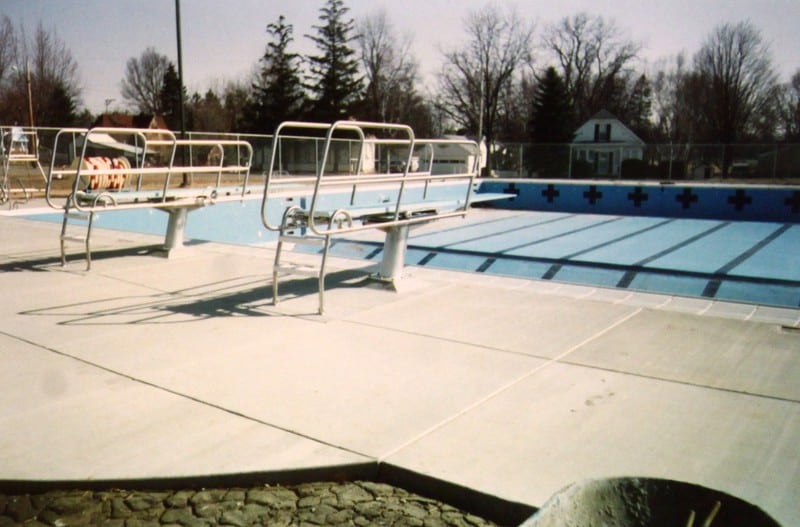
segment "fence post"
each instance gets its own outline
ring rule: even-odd
[[[668,174],[668,181],[672,181],[672,176],[673,154],[673,146],[671,141],[670,140],[669,149],[669,153]]]
[[[776,143],[773,147],[774,154],[773,159],[773,165],[772,178],[775,179],[777,178],[777,168],[778,152],[778,148]]]
[[[572,144],[569,145],[569,150],[568,155],[569,153],[568,162],[568,179],[572,179],[571,171],[572,167]]]

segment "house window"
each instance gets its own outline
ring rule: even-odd
[[[611,125],[610,123],[603,125],[596,123],[594,129],[594,142],[609,142],[611,138]]]

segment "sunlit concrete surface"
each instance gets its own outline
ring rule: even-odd
[[[367,278],[369,261],[331,258],[324,317],[317,315],[315,280],[286,281],[279,305],[271,305],[272,246],[240,246],[215,243],[192,244],[167,260],[155,249],[163,237],[99,229],[93,234],[95,259],[88,273],[76,245],[67,267],[60,267],[57,224],[0,216],[0,431],[0,480],[97,480],[247,473],[381,461],[510,500],[537,506],[568,483],[592,477],[643,476],[684,480],[725,491],[762,507],[784,525],[800,525],[800,387],[800,310],[729,303],[410,266],[396,292]],[[293,257],[313,261],[314,255],[298,254]]]

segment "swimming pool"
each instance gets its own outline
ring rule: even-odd
[[[639,211],[613,214],[602,208],[600,213],[585,206],[580,212],[569,210],[526,210],[517,199],[501,208],[477,209],[464,219],[435,223],[412,231],[405,264],[639,291],[796,308],[800,306],[800,225],[786,212],[791,210],[791,200],[786,203],[787,210],[776,216],[785,221],[757,221],[740,217],[733,205],[727,217],[716,217],[704,209],[675,209],[685,215],[645,215]],[[259,213],[259,200],[222,203],[191,212],[186,228],[187,239],[253,245],[274,242],[276,234],[263,228]],[[168,216],[155,209],[101,212],[95,223],[97,227],[163,234]],[[334,239],[331,255],[379,262],[382,257],[382,235],[377,230]],[[579,201],[587,190],[574,183],[557,189],[563,196],[572,192]],[[772,194],[778,204],[791,199],[793,189],[782,189]],[[671,202],[684,191],[671,189],[661,192],[663,202]],[[612,191],[602,187],[598,192],[630,194],[637,191],[614,184]],[[508,183],[489,182],[488,190],[509,192]],[[712,192],[735,196],[736,191],[717,187]],[[540,196],[550,182],[540,188],[523,192]],[[635,208],[635,200],[626,200],[629,209]],[[297,247],[302,251],[317,250],[312,247]],[[60,213],[49,218],[60,222]],[[758,195],[747,190],[745,197]],[[756,210],[769,211],[765,204]],[[515,184],[517,189],[527,186]]]
[[[797,308],[800,304],[800,225],[774,222],[735,222],[723,220],[684,219],[525,211],[482,210],[470,215],[458,226],[414,234],[410,237],[407,264],[546,280],[648,292]],[[380,242],[359,240],[357,244],[373,246],[371,253],[340,240],[334,247],[331,254],[380,259]]]

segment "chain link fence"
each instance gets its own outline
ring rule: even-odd
[[[599,163],[600,156],[593,157],[591,152],[580,154],[581,150],[591,150],[594,145],[514,143],[495,146],[493,150],[493,171],[495,176],[513,178],[554,178],[577,179],[588,178],[667,181],[676,180],[733,180],[756,183],[774,183],[800,182],[800,144],[665,144],[635,145],[636,153],[631,157],[632,145],[621,145],[617,148],[613,143],[602,143],[596,148],[605,150],[606,154]],[[252,143],[254,154],[252,164],[254,176],[268,169],[272,145],[271,136],[257,134],[191,133],[186,135],[191,138],[225,138],[244,139]],[[69,165],[80,152],[74,143],[65,143],[65,148],[59,152],[52,152],[53,140],[58,129],[38,127],[36,148],[41,163],[47,169],[55,155],[55,165]],[[281,152],[283,158],[278,161],[298,163],[302,154],[306,157],[309,171],[313,172],[319,153],[317,148],[310,147],[310,152],[293,152],[291,148]],[[348,162],[358,155],[346,141],[342,141],[335,159],[341,159],[342,171],[350,168]]]
[[[597,146],[596,154],[592,152],[594,145],[546,144],[509,144],[497,146],[493,151],[493,168],[495,176],[517,178],[563,178],[570,179],[593,178],[639,180],[737,180],[756,183],[800,181],[800,144],[682,144],[618,145],[606,143]]]

